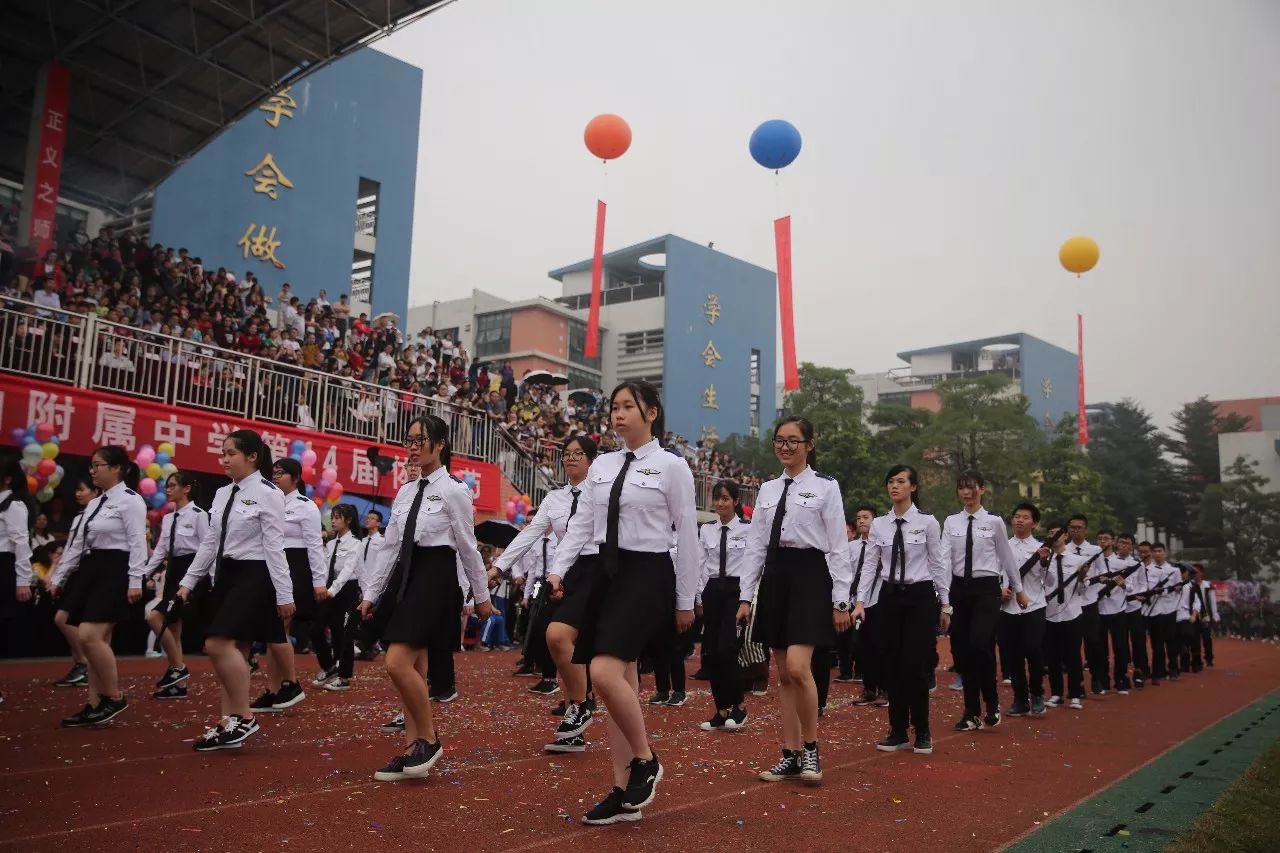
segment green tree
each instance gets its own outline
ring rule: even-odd
[[[770,429],[762,437],[754,437],[737,434],[732,434],[717,444],[716,451],[742,464],[747,472],[759,476],[772,476],[772,472],[778,467],[770,442],[772,433]]]
[[[1188,509],[1188,545],[1222,548],[1222,508],[1219,492],[1211,487],[1222,482],[1217,439],[1218,434],[1243,431],[1249,427],[1249,418],[1234,414],[1220,416],[1214,403],[1204,395],[1173,413],[1175,438],[1170,442],[1170,448],[1179,458],[1178,470],[1180,490]]]
[[[1053,435],[1039,452],[1040,485],[1037,503],[1046,522],[1065,522],[1071,515],[1082,514],[1088,518],[1092,530],[1117,527],[1117,518],[1106,498],[1105,479],[1093,465],[1077,441],[1077,418],[1067,414],[1057,426]]]
[[[1222,563],[1228,576],[1241,580],[1280,580],[1280,493],[1265,491],[1270,480],[1257,472],[1258,463],[1238,455],[1225,474],[1225,479],[1209,488],[1207,497],[1212,497],[1222,508]]]
[[[799,368],[800,388],[785,396],[783,413],[804,416],[814,425],[815,433],[824,433],[851,428],[855,423],[861,427],[863,400],[862,389],[849,383],[847,370],[821,367],[805,361]]]
[[[1087,457],[1089,464],[1102,477],[1102,497],[1114,511],[1120,530],[1134,531],[1138,517],[1154,522],[1163,528],[1184,533],[1186,526],[1186,510],[1173,465],[1165,454],[1169,440],[1153,423],[1149,414],[1136,401],[1125,399],[1114,405],[1110,417],[1092,429]]]

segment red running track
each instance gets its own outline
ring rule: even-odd
[[[777,759],[776,694],[752,701],[749,728],[737,734],[702,733],[696,725],[710,713],[707,690],[695,689],[686,708],[645,709],[653,743],[667,770],[657,798],[641,822],[597,828],[581,826],[580,815],[608,790],[607,753],[595,746],[585,754],[551,757],[539,751],[551,726],[550,701],[525,693],[531,681],[509,677],[514,654],[468,653],[456,657],[461,699],[436,711],[447,753],[426,782],[376,783],[371,773],[398,749],[397,737],[376,730],[392,709],[392,690],[377,664],[363,665],[349,694],[312,691],[304,702],[282,715],[263,717],[263,730],[241,751],[197,755],[189,742],[211,724],[216,691],[205,659],[193,660],[192,699],[162,703],[147,698],[163,662],[131,659],[120,664],[131,707],[106,730],[60,730],[57,720],[83,703],[82,692],[47,686],[66,669],[62,661],[0,665],[0,848],[27,850],[309,850],[324,847],[521,850],[557,847],[669,851],[698,849],[776,850],[780,838],[799,840],[808,849],[903,850],[945,842],[948,851],[987,850],[1004,845],[1271,689],[1280,679],[1280,646],[1220,640],[1217,668],[1127,696],[1091,698],[1081,712],[1057,709],[1040,718],[1011,719],[995,730],[959,735],[951,730],[960,705],[944,671],[933,703],[934,755],[878,754],[871,746],[886,731],[885,710],[848,705],[860,685],[836,685],[820,731],[826,780],[822,787],[759,784],[754,772]],[[593,742],[605,737],[599,720],[586,733]],[[308,680],[314,672],[314,659],[299,663]]]

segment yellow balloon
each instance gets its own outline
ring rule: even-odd
[[[1059,252],[1060,263],[1065,269],[1078,275],[1088,272],[1095,266],[1099,259],[1100,253],[1097,243],[1091,238],[1083,236],[1077,236],[1068,239],[1062,245]]]
[[[47,442],[42,445],[42,457],[45,459],[52,459],[56,458],[59,452],[59,445],[52,442]]]
[[[146,467],[145,472],[146,476],[152,479],[159,480],[162,476],[162,468],[158,463],[152,462]]]
[[[158,445],[157,450],[158,453],[168,453],[171,457],[174,453],[174,447],[172,443],[168,442],[164,442]]]

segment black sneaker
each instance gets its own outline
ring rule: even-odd
[[[338,692],[344,692],[350,690],[351,684],[349,679],[338,677],[328,682],[324,687],[325,691]]]
[[[1034,696],[1031,700],[1031,707],[1030,711],[1032,715],[1039,716],[1043,715],[1046,711],[1046,704],[1044,698],[1041,696]]]
[[[522,664],[512,673],[513,677],[537,677],[541,674],[530,665],[524,665]]]
[[[673,691],[670,695],[667,705],[673,707],[679,707],[684,705],[687,700],[687,696],[685,692],[681,691]]]
[[[104,725],[108,723],[126,709],[128,704],[123,695],[118,699],[102,698],[98,706],[88,715],[86,724],[91,726]]]
[[[431,768],[438,760],[443,752],[440,742],[431,743],[423,739],[419,739],[414,742],[411,754],[405,756],[402,765],[402,771],[406,777],[415,778],[421,778],[426,776]]]
[[[726,729],[726,723],[730,718],[717,710],[710,719],[700,724],[700,729],[704,731],[722,731]]]
[[[260,713],[274,713],[278,710],[275,706],[276,698],[276,694],[268,689],[250,704],[250,711],[255,714]]]
[[[540,695],[553,695],[559,692],[560,688],[557,682],[553,680],[542,678],[535,684],[526,690],[528,692]]]
[[[800,779],[801,770],[798,753],[783,748],[781,761],[773,767],[760,772],[758,776],[760,781],[769,782],[779,782]]]
[[[767,695],[768,691],[768,684],[767,680],[758,680],[753,682],[751,692],[753,696],[762,697]]]
[[[450,703],[457,699],[459,694],[455,688],[450,688],[445,691],[431,694],[429,698],[434,701],[444,704]]]
[[[406,755],[400,754],[393,757],[388,764],[381,769],[375,772],[374,777],[376,781],[392,782],[399,781],[405,778],[403,770],[403,766]]]
[[[1143,677],[1139,676],[1135,676],[1134,681],[1134,685],[1135,689],[1142,690],[1145,685],[1145,681]]]
[[[544,745],[544,751],[551,753],[577,753],[584,752],[587,747],[587,743],[581,735],[577,735],[571,737],[557,738],[551,743]]]
[[[820,765],[818,747],[811,750],[807,748],[802,750],[799,760],[801,782],[817,783],[822,781],[823,775]]]
[[[551,716],[559,717],[563,717],[567,711],[569,700],[561,700],[557,705],[553,707],[551,711],[549,712]]]
[[[892,732],[876,744],[877,751],[891,752],[911,750],[912,746],[906,735]]]
[[[630,770],[628,784],[621,803],[622,808],[632,811],[638,811],[652,802],[656,794],[657,787],[663,776],[663,768],[655,752],[649,760],[642,760],[637,757],[632,759],[629,766]]]
[[[326,669],[322,670],[312,679],[312,684],[317,687],[322,687],[338,677],[338,668],[336,665]]]
[[[158,700],[181,699],[188,697],[188,690],[186,686],[179,683],[175,683],[152,693],[153,698]]]
[[[653,705],[666,705],[670,702],[671,694],[668,692],[657,692],[648,698],[648,704]]]
[[[299,684],[292,681],[282,681],[281,685],[275,696],[275,700],[272,705],[273,710],[282,711],[301,702],[306,696]]]
[[[1031,713],[1031,709],[1029,705],[1018,703],[1014,703],[1003,713],[1010,717],[1020,717],[1025,716]]]
[[[205,752],[240,748],[249,736],[259,731],[260,727],[256,719],[243,720],[237,716],[232,715],[213,729],[208,731],[194,742],[193,747],[196,752]]]
[[[1003,720],[999,710],[992,710],[982,720],[984,728],[994,728],[999,726]]]
[[[190,672],[185,666],[180,668],[169,667],[160,680],[156,683],[156,687],[161,689],[178,684],[190,678]]]
[[[868,692],[864,691],[861,695],[853,700],[852,704],[856,706],[864,706],[872,704],[875,700],[876,696],[875,692]]]
[[[889,701],[887,691],[881,690],[877,692],[877,694],[873,704],[877,707],[888,707]]]
[[[54,682],[54,686],[59,687],[70,687],[81,686],[87,684],[87,664],[83,663],[74,663],[69,671],[60,679]]]
[[[717,711],[711,719],[700,724],[701,731],[735,731],[744,727],[748,718],[746,708],[734,708],[726,715]]]
[[[930,733],[917,733],[913,751],[916,754],[932,754],[933,750],[933,745]]]
[[[585,703],[571,703],[555,733],[556,740],[582,735],[594,718],[593,711],[587,708]]]
[[[745,707],[739,707],[732,710],[730,714],[728,722],[726,724],[726,729],[739,729],[745,726],[748,720],[748,714]]]
[[[84,727],[91,724],[88,720],[95,708],[87,702],[80,711],[62,720],[60,724],[64,727]]]
[[[595,697],[589,694],[582,704],[594,714],[598,713]]]
[[[704,669],[700,668],[689,677],[693,680],[709,681],[710,677],[708,673],[706,673]]]
[[[583,823],[589,825],[609,825],[620,822],[636,821],[642,819],[642,812],[623,808],[622,803],[625,794],[622,788],[615,786],[603,800],[587,812],[582,819]]]
[[[970,732],[980,730],[983,726],[982,721],[975,715],[966,715],[957,722],[954,727],[955,731],[960,732]]]
[[[405,714],[399,713],[393,718],[379,727],[381,731],[387,733],[403,733],[405,729]]]

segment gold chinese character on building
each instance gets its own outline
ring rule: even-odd
[[[270,117],[265,119],[266,123],[275,129],[279,126],[282,116],[291,119],[293,115],[293,109],[297,108],[297,102],[289,93],[291,87],[285,87],[262,103],[257,109],[270,113]]]
[[[251,254],[260,261],[269,262],[277,269],[285,269],[285,264],[275,255],[282,242],[276,239],[277,228],[272,226],[268,232],[266,225],[256,225],[251,222],[236,245],[242,248],[243,257],[248,258]],[[258,227],[257,234],[253,235],[254,227]]]
[[[703,401],[702,408],[718,409],[717,396],[714,384],[711,384],[703,391]]]
[[[721,313],[721,305],[717,295],[713,293],[708,295],[707,299],[703,306],[703,314],[707,317],[709,324],[714,325],[719,318]]]
[[[243,174],[254,178],[254,192],[266,194],[272,200],[278,199],[277,185],[290,189],[294,187],[293,183],[284,175],[275,162],[272,154],[268,152],[258,164]]]
[[[702,352],[702,356],[705,366],[710,367],[716,367],[718,362],[723,358],[714,345],[709,339],[708,343]]]
[[[704,425],[701,429],[701,434],[700,439],[704,446],[713,450],[719,441],[718,431],[713,425]]]

